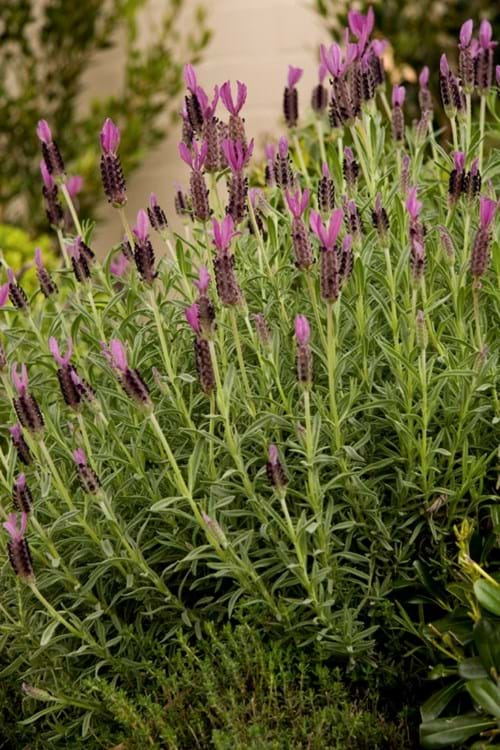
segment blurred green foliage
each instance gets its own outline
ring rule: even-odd
[[[154,32],[144,34],[149,39],[145,47],[140,38],[141,13],[149,0],[51,0],[41,3],[36,0],[2,0],[0,14],[0,149],[2,153],[2,167],[0,175],[0,222],[15,223],[33,235],[46,229],[47,225],[42,204],[39,168],[39,145],[35,134],[36,122],[42,117],[48,120],[62,152],[69,174],[83,175],[85,188],[78,198],[83,215],[92,217],[102,196],[98,167],[99,147],[98,136],[104,117],[111,116],[122,129],[121,158],[128,177],[139,166],[148,151],[165,137],[169,123],[179,107],[179,99],[182,88],[182,66],[187,60],[196,61],[210,38],[202,6],[186,11],[186,0],[164,0],[158,19],[153,16]],[[114,50],[119,54],[118,46],[124,46],[123,69],[109,94],[82,104],[86,75],[98,52]]]
[[[43,255],[44,263],[48,270],[54,270],[59,264],[58,257],[49,234],[41,234],[33,238],[23,229],[8,224],[0,224],[0,259],[9,267],[16,270],[18,278],[22,279],[23,287],[28,294],[34,293],[39,287],[33,262],[34,255],[36,247],[41,247]]]

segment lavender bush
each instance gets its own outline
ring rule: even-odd
[[[209,97],[188,64],[180,155],[188,168],[189,190],[178,189],[175,202],[186,232],[172,235],[162,203],[153,195],[130,229],[126,211],[126,179],[120,163],[120,129],[108,118],[101,131],[101,177],[107,200],[123,221],[124,237],[101,264],[91,249],[94,226],[78,216],[67,188],[63,155],[48,124],[41,119],[37,130],[45,166],[46,206],[65,264],[51,274],[39,252],[35,261],[41,294],[28,297],[10,268],[0,289],[3,340],[0,359],[3,421],[0,480],[3,490],[5,566],[2,582],[3,679],[15,680],[27,695],[24,723],[40,726],[35,748],[81,736],[87,747],[103,747],[103,722],[115,721],[113,740],[126,746],[178,747],[161,718],[161,674],[176,633],[202,637],[205,623],[248,620],[265,636],[345,666],[354,681],[376,672],[382,683],[399,675],[408,642],[427,617],[423,606],[413,606],[422,571],[446,587],[454,561],[454,526],[469,518],[487,539],[495,533],[498,480],[498,347],[500,256],[495,228],[499,154],[483,152],[487,112],[498,122],[491,28],[484,20],[475,39],[471,21],[462,28],[457,58],[460,70],[443,56],[438,76],[454,143],[441,142],[435,132],[427,69],[420,76],[421,119],[405,124],[405,88],[396,85],[388,97],[382,60],[385,41],[371,38],[374,18],[352,12],[343,44],[322,48],[318,81],[307,121],[299,107],[300,68],[290,67],[282,102],[288,134],[266,148],[265,187],[247,186],[254,143],[244,131],[245,84],[226,82]],[[141,698],[132,721],[120,707],[119,690],[149,697],[148,714]],[[57,219],[66,204],[74,227],[68,233]],[[471,115],[474,97],[481,103],[478,122]],[[152,232],[165,247],[165,254],[155,252]],[[422,664],[426,657],[409,657],[408,665]]]

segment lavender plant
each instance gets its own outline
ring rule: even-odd
[[[495,225],[499,154],[483,152],[486,105],[498,123],[497,90],[492,86],[492,41],[486,21],[481,23],[479,40],[470,40],[475,82],[467,91],[446,60],[440,70],[443,103],[452,124],[453,144],[438,141],[427,94],[428,70],[421,75],[422,118],[410,127],[404,120],[404,88],[397,86],[388,105],[381,57],[385,42],[371,38],[373,18],[352,11],[343,44],[321,49],[321,65],[309,120],[300,122],[298,88],[300,70],[290,67],[283,102],[289,135],[266,149],[266,187],[248,189],[248,162],[254,149],[242,116],[247,86],[224,83],[210,102],[191,65],[185,71],[187,90],[180,155],[189,169],[189,191],[178,188],[175,202],[186,232],[174,235],[156,195],[131,227],[126,213],[127,189],[119,154],[120,130],[107,118],[100,135],[103,191],[123,222],[124,238],[101,263],[91,250],[94,227],[74,209],[57,140],[44,120],[37,127],[53,199],[65,204],[72,217],[73,233],[53,223],[65,266],[50,275],[40,252],[35,259],[42,295],[27,296],[10,268],[0,289],[2,316],[1,372],[3,429],[0,457],[6,556],[2,585],[2,646],[8,660],[1,677],[26,683],[27,723],[40,721],[42,741],[64,742],[77,731],[98,748],[100,725],[109,709],[95,698],[95,675],[112,691],[124,686],[140,693],[165,665],[165,654],[179,629],[201,636],[204,622],[249,619],[267,635],[344,665],[358,677],[374,669],[388,676],[402,657],[401,639],[387,637],[405,626],[399,613],[419,584],[415,565],[423,556],[432,577],[446,583],[454,552],[453,526],[466,518],[497,518],[494,509],[498,488],[498,345],[500,258]],[[152,720],[146,736],[151,747],[169,746]],[[215,117],[219,96],[230,115],[226,124]],[[479,123],[467,102],[480,96]],[[166,252],[154,252],[153,228]],[[49,702],[37,714],[32,702],[38,699]]]

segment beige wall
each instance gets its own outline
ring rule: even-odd
[[[209,23],[214,32],[213,40],[205,53],[204,60],[197,68],[201,84],[211,90],[215,83],[239,79],[248,84],[248,97],[245,112],[248,134],[257,136],[263,132],[279,133],[282,92],[289,63],[306,68],[299,87],[303,107],[308,106],[310,91],[316,81],[318,44],[327,38],[313,11],[308,7],[307,0],[206,0],[205,5],[209,12]],[[172,199],[174,181],[186,182],[188,170],[177,156],[178,133],[175,133],[147,158],[141,169],[129,183],[129,203],[127,209],[130,220],[134,218],[136,211],[146,203],[150,192],[155,191],[170,217],[173,213]],[[119,82],[120,59],[108,54],[97,60],[87,79],[86,96],[112,90]],[[102,250],[120,239],[121,231],[111,209],[105,209],[106,222],[100,227],[95,246]],[[143,32],[147,33],[162,5],[161,0],[151,0],[151,5],[143,21]],[[194,6],[194,0],[187,1]]]

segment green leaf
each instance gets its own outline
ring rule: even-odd
[[[438,717],[454,697],[463,687],[463,680],[458,680],[444,687],[435,693],[421,706],[420,711],[423,723],[430,722]]]
[[[480,717],[476,714],[467,714],[469,715],[435,720],[421,724],[420,729],[420,739],[421,747],[427,750],[436,750],[465,742],[469,738],[495,726],[495,722]]]
[[[493,671],[500,674],[500,624],[491,621],[486,618],[482,618],[475,626],[473,632],[474,641],[482,663],[489,675]]]
[[[488,677],[488,675],[479,657],[471,657],[461,661],[458,666],[458,670],[461,677],[468,680],[475,680]]]
[[[494,716],[500,719],[500,688],[489,679],[482,679],[472,680],[466,683],[466,688],[473,699],[477,703],[489,714]]]
[[[474,592],[479,602],[483,608],[500,617],[500,585],[495,585],[486,580],[481,579],[474,582]]]
[[[45,629],[42,634],[40,641],[40,645],[43,646],[47,645],[50,641],[59,623],[57,620],[50,623]]]

